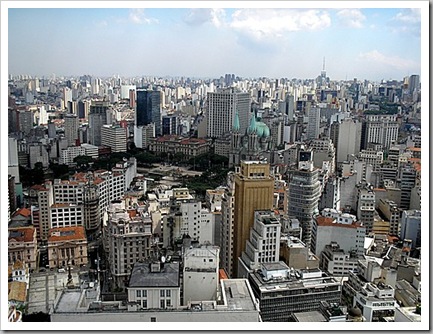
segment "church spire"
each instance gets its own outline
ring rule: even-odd
[[[256,123],[256,119],[254,111],[252,112],[252,116],[250,120],[250,124],[247,130],[248,135],[249,134],[257,132],[256,131],[256,127],[257,127]]]
[[[239,115],[238,110],[236,110],[234,119],[233,124],[233,132],[239,132],[240,128],[240,126]]]

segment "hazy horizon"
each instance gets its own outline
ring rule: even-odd
[[[235,8],[142,8],[136,9],[110,8],[9,8],[8,19],[8,71],[10,75],[51,76],[77,76],[87,74],[99,77],[110,77],[114,75],[125,77],[140,77],[144,76],[175,77],[218,78],[228,73],[247,78],[259,77],[313,79],[320,75],[325,57],[325,69],[331,80],[400,80],[413,74],[421,74],[421,10],[413,8],[304,8]]]

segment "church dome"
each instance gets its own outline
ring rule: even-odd
[[[266,138],[270,136],[270,131],[268,126],[264,123],[260,121],[256,123],[257,135],[259,137],[261,137]]]

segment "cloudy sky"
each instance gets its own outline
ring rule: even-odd
[[[412,8],[236,8],[230,8],[78,8],[8,8],[8,74],[26,74],[39,76],[88,74],[98,76],[140,76],[144,75],[167,76],[217,77],[230,72],[243,77],[302,78],[315,78],[320,74],[325,56],[327,74],[333,79],[401,79],[405,76],[421,73],[421,10]],[[255,1],[236,4],[255,6]],[[375,2],[365,2],[364,7],[371,6]],[[204,2],[204,6],[213,7],[212,3]],[[340,7],[351,2],[339,2]],[[83,6],[87,2],[78,2],[78,6]],[[104,1],[92,4],[104,5]],[[137,1],[137,7],[144,4]]]

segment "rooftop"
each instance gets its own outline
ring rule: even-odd
[[[35,229],[34,227],[21,227],[17,228],[11,228],[8,230],[9,234],[8,236],[8,240],[12,240],[12,239],[18,242],[30,242],[34,241],[34,237]]]
[[[67,227],[50,229],[49,231],[48,242],[64,241],[71,240],[81,240],[86,239],[86,237],[85,230],[83,226],[77,226],[73,227]]]
[[[30,217],[31,215],[31,210],[30,210],[26,208],[22,208],[18,210],[13,214],[13,217],[15,217],[19,215],[21,215],[25,217]]]
[[[26,302],[27,296],[27,286],[26,288],[27,283],[18,281],[8,282],[8,300],[12,300],[20,302]]]
[[[152,272],[151,267],[151,263],[143,263],[137,262],[134,266],[131,274],[129,283],[129,287],[180,287],[180,267],[178,262],[173,262],[161,264],[161,270]]]

